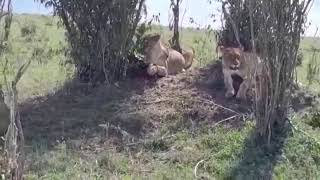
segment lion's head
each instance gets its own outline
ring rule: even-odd
[[[185,50],[181,53],[169,47],[167,47],[162,43],[160,34],[151,34],[153,35],[148,35],[143,39],[143,43],[144,55],[145,55],[144,60],[147,64],[154,64],[158,66],[157,74],[160,76],[164,76],[167,74],[176,74],[182,72],[187,69],[191,67],[194,57],[194,50],[191,51]],[[149,70],[149,74],[154,74],[154,67],[150,67]],[[161,69],[162,67],[167,69],[163,70]]]
[[[236,70],[240,68],[241,62],[241,56],[242,50],[239,48],[227,47],[219,46],[219,49],[222,54],[223,63],[225,67],[227,67],[232,70]]]
[[[161,37],[161,35],[159,34],[150,34],[152,35],[148,35],[144,37],[143,41],[143,45],[144,53],[146,54],[150,53],[151,49],[157,44]]]

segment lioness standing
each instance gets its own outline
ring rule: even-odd
[[[224,77],[224,81],[227,91],[224,95],[228,98],[235,95],[235,91],[233,86],[233,82],[232,75],[236,75],[240,76],[243,80],[239,88],[236,98],[241,99],[246,99],[246,94],[248,89],[252,87],[253,83],[257,83],[256,78],[262,75],[263,71],[262,72],[263,66],[261,59],[256,53],[246,52],[239,48],[236,48],[219,46],[219,49],[222,54],[222,65]]]
[[[150,35],[144,38],[144,44],[145,62],[149,64],[148,71],[148,75],[153,75],[157,74],[162,77],[165,76],[170,75],[174,75],[183,72],[187,69],[190,68],[193,62],[194,56],[194,51],[192,52],[188,52],[190,51],[183,50],[182,54],[175,50],[164,46],[161,41],[161,35],[157,34],[153,35]]]

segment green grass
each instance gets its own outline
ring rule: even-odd
[[[195,50],[196,56],[196,60],[197,60],[195,64],[198,66],[204,66],[209,63],[213,61],[216,57],[215,46],[216,39],[214,38],[214,34],[210,31],[198,30],[190,28],[183,28],[183,30],[181,34],[180,33],[181,43],[182,47],[187,47],[192,48]],[[163,38],[163,42],[167,44],[168,46],[169,42],[168,44],[169,39],[171,39],[172,35],[168,27],[158,26],[154,26],[150,33],[152,33],[156,32],[157,33],[161,33]]]
[[[18,90],[21,91],[20,95],[21,99],[37,96],[43,96],[56,90],[68,79],[72,76],[74,68],[69,65],[62,66],[60,65],[68,60],[64,53],[67,48],[67,44],[64,35],[64,28],[57,28],[57,19],[49,16],[31,15],[16,15],[13,19],[8,46],[8,52],[4,54],[2,59],[7,59],[9,63],[8,74],[10,80],[15,73],[16,69],[31,59],[31,64],[28,70],[19,83]],[[1,69],[3,69],[3,63],[1,63]],[[3,78],[1,78],[0,82],[3,82]]]
[[[285,138],[280,137],[281,144],[279,143],[272,144],[273,150],[269,151],[256,147],[252,136],[254,124],[249,121],[241,130],[235,130],[218,127],[214,129],[201,129],[202,132],[193,135],[186,131],[178,132],[175,134],[175,138],[158,142],[153,142],[154,148],[147,144],[135,151],[124,151],[120,153],[112,151],[106,152],[99,156],[84,157],[67,149],[64,143],[60,145],[55,150],[50,152],[43,150],[45,153],[40,155],[36,152],[32,158],[34,161],[27,175],[27,179],[103,179],[107,177],[116,177],[120,179],[194,179],[194,167],[199,161],[204,160],[198,167],[198,176],[209,177],[209,179],[256,179],[267,175],[274,168],[272,175],[275,179],[317,179],[320,175],[320,147],[315,145],[307,138],[298,133],[291,134]],[[154,144],[160,144],[170,148],[165,148],[161,150]]]
[[[272,171],[273,179],[320,179],[320,148],[307,137],[298,132],[289,133],[286,137],[279,136],[278,140],[272,146],[272,151],[267,151],[263,148],[256,146],[252,137],[254,123],[247,121],[243,128],[235,129],[227,128],[219,126],[210,130],[206,126],[198,128],[196,133],[191,133],[189,129],[183,128],[179,131],[172,132],[170,123],[161,128],[161,134],[172,133],[173,137],[168,139],[158,140],[140,145],[133,149],[129,148],[118,150],[111,148],[103,152],[97,153],[89,151],[72,151],[65,143],[61,143],[52,149],[45,141],[37,140],[27,149],[27,164],[26,179],[106,179],[110,178],[129,179],[194,179],[194,167],[201,160],[205,160],[198,166],[198,175],[215,179],[255,179]],[[51,17],[36,15],[16,15],[13,22],[9,45],[9,51],[4,55],[9,61],[9,79],[14,74],[14,70],[26,61],[31,60],[31,66],[21,80],[18,87],[21,102],[28,98],[47,95],[59,90],[65,82],[73,77],[74,67],[70,65],[61,65],[70,59],[63,52],[68,48],[64,35],[64,29],[56,27],[57,19]],[[215,40],[213,35],[199,30],[185,29],[182,33],[182,44],[196,49],[197,66],[204,66],[215,58]],[[294,119],[294,123],[320,141],[319,129],[312,129],[302,117]],[[311,56],[304,51],[305,58],[302,66],[298,70],[298,80],[306,84],[306,67]],[[320,39],[305,38],[302,42],[302,48],[306,49],[312,45],[320,47]],[[169,39],[171,34],[167,28],[157,26],[151,31],[163,33],[165,41]],[[35,33],[22,36],[21,28],[34,29]],[[177,113],[169,122],[176,123],[181,115]],[[319,85],[313,84],[310,88],[319,94]],[[160,134],[156,138],[161,138]]]
[[[320,92],[320,84],[316,82],[312,82],[310,85],[308,82],[307,73],[308,75],[308,68],[307,68],[313,57],[313,52],[309,49],[315,48],[319,49],[320,47],[320,38],[314,38],[306,37],[308,38],[303,38],[303,40],[300,47],[303,53],[304,58],[301,66],[297,68],[298,76],[298,80],[306,86],[308,86],[308,89],[312,90],[313,92],[318,93]],[[320,53],[318,52],[314,54],[317,62],[318,62],[318,67],[319,65]],[[319,80],[320,79],[320,75],[318,73],[316,78]]]

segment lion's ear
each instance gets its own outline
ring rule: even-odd
[[[236,48],[235,51],[234,51],[237,57],[240,57],[242,52],[244,51],[240,48]]]
[[[223,53],[225,49],[225,47],[223,46],[218,46],[217,48],[218,52],[219,52]]]

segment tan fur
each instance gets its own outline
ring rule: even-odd
[[[153,64],[149,64],[148,69],[147,67],[147,72],[150,76],[154,76],[157,75],[161,77],[163,77],[167,76],[168,73],[166,68],[164,66],[160,66]]]
[[[153,76],[157,74],[157,65],[151,64],[150,63],[147,69],[147,71],[148,75]]]
[[[195,59],[195,52],[193,48],[190,49],[192,50],[188,50],[183,48],[182,50],[182,54],[185,59],[186,64],[184,69],[189,69],[192,65]]]
[[[6,104],[5,104],[3,95],[1,89],[0,91],[0,136],[4,136],[6,132],[10,122],[10,111]]]
[[[153,72],[153,70],[162,70],[157,75],[161,74],[161,76],[166,75],[174,75],[186,71],[184,70],[190,68],[193,62],[194,56],[194,51],[192,52],[185,50],[184,49],[182,54],[170,48],[165,47],[162,43],[161,40],[161,35],[157,34],[153,35],[150,35],[144,38],[144,44],[145,62],[150,64],[157,65],[158,68],[151,66],[148,69],[148,74],[150,75],[154,75],[158,73]]]
[[[246,94],[248,89],[252,87],[253,83],[256,83],[256,77],[262,76],[262,63],[260,57],[256,54],[248,52],[244,52],[241,48],[226,48],[222,46],[219,48],[222,54],[222,64],[223,68],[224,80],[227,91],[225,95],[226,97],[230,97],[234,96],[235,92],[233,87],[232,82],[233,81],[231,76],[234,74],[239,75],[243,79],[243,83],[240,86],[236,98],[241,99],[246,99]]]
[[[157,66],[157,75],[161,77],[164,77],[168,75],[168,72],[166,68],[162,66]]]

